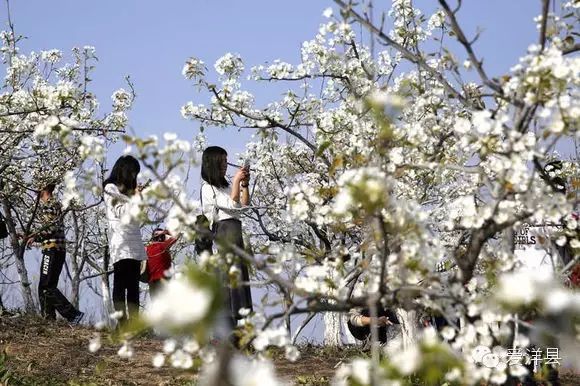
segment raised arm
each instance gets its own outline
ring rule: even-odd
[[[104,198],[107,205],[111,207],[114,214],[118,218],[122,217],[129,208],[130,198],[120,192],[117,186],[113,184],[106,184],[104,191]]]

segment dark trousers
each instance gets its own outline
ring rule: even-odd
[[[160,291],[164,285],[163,280],[160,279],[149,283],[149,290],[150,298],[152,299],[157,296]]]
[[[69,321],[73,321],[79,312],[66,298],[57,288],[59,279],[65,260],[66,254],[65,250],[50,249],[43,251],[38,291],[42,316],[52,320],[56,319],[56,312]]]
[[[242,249],[244,248],[242,233],[241,222],[236,219],[228,219],[217,222],[215,228],[215,239],[217,243],[218,249],[221,253],[227,253],[229,249],[228,245],[235,245]],[[239,285],[226,291],[226,306],[228,306],[234,319],[240,319],[244,317],[239,312],[241,308],[246,308],[252,311],[253,309],[252,303],[251,290],[249,285]],[[249,272],[247,266],[240,257],[235,266],[241,271],[240,280],[244,282],[249,282]],[[224,282],[227,282],[227,275],[225,275]]]
[[[113,296],[113,300],[116,311],[122,311],[123,315],[120,321],[125,323],[129,318],[138,316],[139,304],[139,293],[140,261],[132,259],[122,259],[114,264]]]

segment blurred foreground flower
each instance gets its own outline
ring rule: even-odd
[[[153,299],[145,314],[145,320],[150,324],[162,330],[180,328],[197,322],[205,317],[210,307],[212,300],[212,295],[210,291],[197,287],[188,281],[186,277],[182,277],[168,281],[161,291],[158,296]]]
[[[250,360],[241,356],[235,356],[229,362],[229,377],[228,382],[233,386],[257,386],[266,385],[273,386],[285,384],[276,377],[273,364],[267,360]],[[199,385],[211,385],[216,376],[222,377],[226,374],[215,374],[219,369],[219,362],[212,362],[203,369],[200,378]]]

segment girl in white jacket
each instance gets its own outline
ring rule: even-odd
[[[202,180],[201,195],[205,213],[208,213],[218,248],[224,255],[229,251],[232,244],[244,250],[244,244],[242,236],[241,209],[250,204],[249,187],[250,171],[248,167],[240,168],[233,177],[231,185],[225,178],[227,167],[227,152],[222,147],[212,146],[205,149],[202,156],[201,176]],[[245,309],[249,311],[253,310],[251,291],[250,286],[246,283],[250,282],[248,266],[240,257],[234,264],[240,273],[240,280],[244,283],[235,287],[226,286],[225,290],[226,306],[229,312],[227,323],[233,328],[236,324],[236,320],[243,318],[241,310]],[[220,281],[227,283],[227,274],[222,271]]]
[[[123,312],[121,323],[126,322],[128,318],[137,316],[139,307],[139,281],[141,261],[146,260],[145,249],[141,234],[139,221],[129,215],[131,204],[131,196],[138,194],[140,189],[137,185],[137,176],[140,170],[139,162],[133,157],[128,155],[119,158],[114,165],[109,177],[104,181],[104,199],[106,206],[106,214],[108,222],[108,231],[110,258],[114,268],[113,299],[115,310]]]

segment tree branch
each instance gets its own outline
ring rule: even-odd
[[[542,0],[542,16],[540,33],[539,38],[539,43],[541,47],[540,54],[544,51],[547,38],[547,21],[549,9],[549,6],[550,0]]]
[[[439,0],[439,2],[450,21],[452,29],[456,36],[458,41],[463,45],[468,54],[470,60],[476,69],[483,83],[501,95],[503,95],[503,91],[500,85],[490,80],[483,68],[482,62],[476,56],[471,43],[467,39],[455,16],[458,9],[454,11],[451,10],[446,0]]]
[[[460,101],[466,106],[477,110],[481,110],[481,108],[474,104],[466,98],[459,92],[446,80],[442,74],[435,69],[429,66],[425,60],[393,40],[377,27],[354,10],[342,0],[334,0],[338,5],[353,16],[360,23],[378,36],[382,40],[400,52],[404,58],[417,65],[437,79],[448,92]]]

